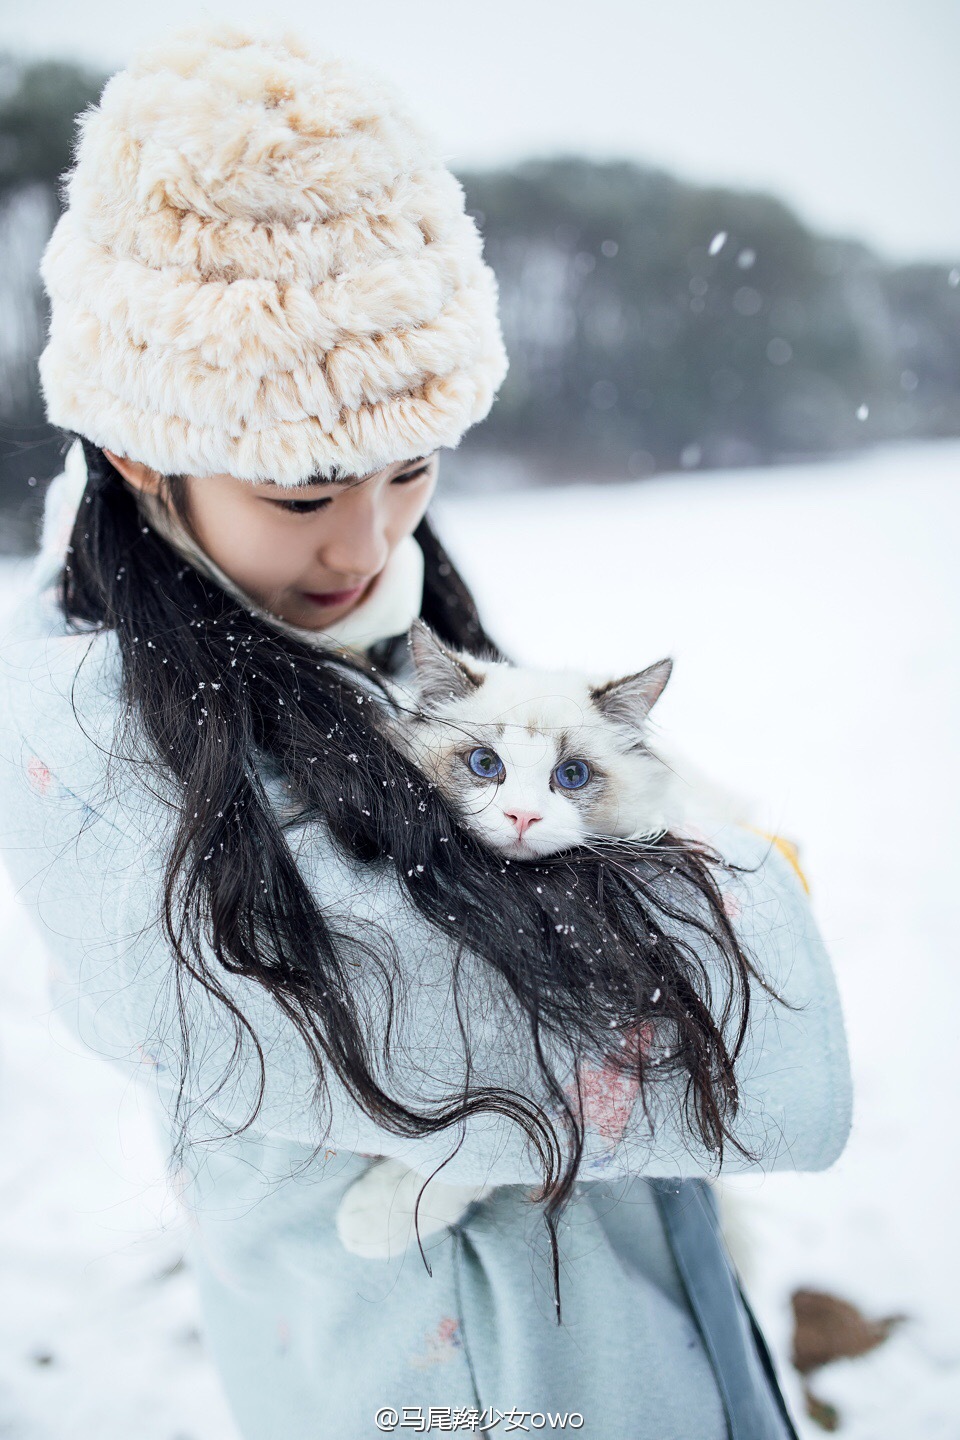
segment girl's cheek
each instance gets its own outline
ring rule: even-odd
[[[403,487],[397,487],[401,492],[401,501],[396,507],[391,528],[394,544],[416,529],[426,510],[436,487],[436,478],[432,482],[422,487],[416,487],[413,493],[403,494]]]
[[[304,568],[305,561],[300,552],[304,548],[297,538],[288,533],[277,533],[279,528],[267,521],[233,533],[232,544],[228,536],[221,544],[219,557],[214,556],[220,567],[243,589],[260,599],[276,594],[291,585]]]
[[[267,554],[263,548],[253,560],[261,589],[278,594],[285,590],[299,589],[301,582],[306,583],[306,577],[316,572],[315,548],[303,545],[302,538],[282,536],[274,538]]]

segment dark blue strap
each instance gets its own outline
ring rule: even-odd
[[[748,1305],[722,1239],[716,1197],[706,1181],[698,1179],[679,1180],[649,1179],[674,1257],[706,1349],[714,1369],[727,1418],[730,1440],[799,1440],[777,1380],[773,1364],[758,1325]]]

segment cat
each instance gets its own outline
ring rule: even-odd
[[[415,621],[407,637],[414,677],[394,719],[396,741],[457,812],[462,826],[512,861],[534,861],[604,836],[653,841],[681,820],[682,808],[678,777],[648,744],[648,715],[669,681],[673,661],[664,658],[640,672],[611,680],[593,681],[578,672],[546,671],[484,659],[448,648],[422,621]],[[390,1258],[405,1251],[413,1236],[413,1208],[426,1180],[396,1160],[372,1156],[374,1163],[347,1189],[338,1208],[337,1231],[347,1251],[368,1258]],[[421,1200],[416,1226],[423,1237],[456,1224],[472,1203],[483,1199],[496,1187],[447,1185],[431,1180]]]
[[[578,846],[596,836],[652,840],[668,829],[677,809],[673,773],[648,745],[647,717],[669,680],[673,662],[666,658],[636,674],[595,684],[577,672],[545,671],[456,653],[444,646],[422,621],[416,621],[409,636],[417,702],[401,725],[401,737],[414,761],[457,811],[462,824],[483,842],[517,860],[533,860]]]

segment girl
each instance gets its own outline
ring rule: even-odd
[[[719,1235],[710,1173],[824,1166],[840,1155],[851,1123],[848,1060],[835,983],[798,879],[780,854],[738,825],[715,826],[712,848],[676,842],[629,861],[615,847],[541,868],[505,865],[457,826],[454,814],[390,743],[376,716],[381,672],[401,673],[406,628],[418,614],[455,648],[495,647],[425,515],[443,448],[486,414],[506,370],[493,281],[459,187],[399,98],[374,77],[297,45],[218,30],[175,37],[114,77],[83,124],[66,207],[43,260],[52,323],[40,370],[50,419],[74,437],[65,472],[49,490],[42,554],[1,649],[0,794],[4,859],[50,941],[57,997],[87,1045],[141,1075],[154,1093],[173,1180],[191,1218],[190,1260],[200,1291],[208,1343],[247,1440],[361,1437],[395,1429],[575,1428],[590,1436],[697,1440],[794,1435],[769,1359]],[[346,1191],[381,1154],[447,1184],[495,1188],[453,1224],[389,1260],[361,1260],[339,1244],[334,1217]],[[642,1016],[661,1017],[673,1042],[654,1057],[640,1042]]]

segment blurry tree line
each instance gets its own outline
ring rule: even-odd
[[[960,269],[934,263],[889,267],[861,243],[816,235],[772,195],[694,186],[642,165],[568,157],[528,161],[508,171],[461,175],[472,211],[483,224],[486,255],[499,277],[511,374],[477,440],[527,457],[539,470],[576,476],[641,476],[665,469],[764,464],[828,455],[885,439],[960,435]]]
[[[507,169],[459,174],[500,284],[502,316],[511,369],[489,418],[443,460],[454,484],[469,485],[481,470],[486,481],[637,478],[666,470],[774,463],[833,454],[882,440],[960,435],[960,269],[949,264],[886,265],[862,243],[816,235],[772,195],[688,184],[639,163],[561,156],[528,161]],[[99,97],[105,77],[63,62],[25,63],[9,56],[0,62],[0,462],[0,547],[25,548],[32,543],[42,484],[60,468],[60,442],[45,424],[35,369],[45,330],[45,308],[36,265],[59,210],[58,180],[69,164],[76,115]]]

